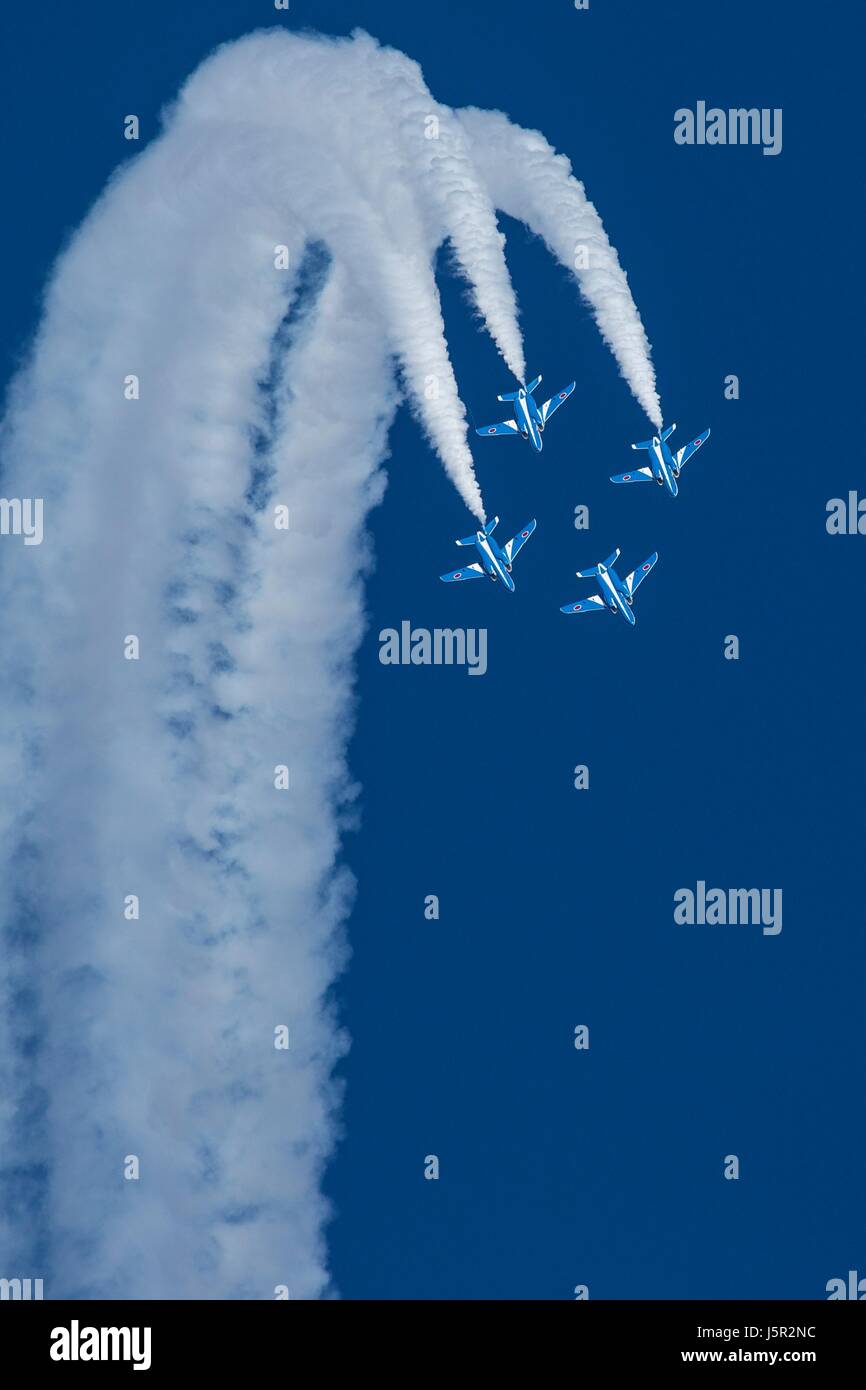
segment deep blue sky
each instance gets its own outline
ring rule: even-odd
[[[595,0],[584,14],[565,0],[408,5],[392,0],[294,0],[288,19],[262,3],[98,3],[7,11],[1,90],[8,129],[3,366],[8,376],[38,317],[39,294],[52,259],[128,149],[119,120],[133,110],[152,134],[158,111],[213,45],[267,22],[344,34],[358,25],[417,58],[440,101],[502,108],[568,153],[618,248],[654,350],[666,418],[680,422],[679,441],[710,424],[713,439],[687,470],[676,503],[651,488],[612,489],[606,476],[629,465],[628,443],[649,430],[570,283],[522,228],[506,223],[531,372],[579,384],[537,458],[519,444],[477,441],[478,477],[505,537],[532,515],[540,528],[516,567],[513,598],[487,585],[441,587],[436,578],[470,524],[457,495],[404,412],[393,431],[388,496],[372,520],[377,566],[369,585],[370,631],[360,655],[358,723],[350,760],[362,787],[363,827],[346,844],[360,887],[350,931],[354,954],[338,995],[354,1047],[345,1063],[345,1135],[328,1177],[334,1281],[344,1298],[567,1298],[580,1282],[596,1297],[821,1297],[828,1278],[865,1265],[862,1090],[862,580],[866,538],[826,536],[825,501],[866,485],[856,434],[862,350],[859,108],[863,23],[811,5],[733,0],[723,6]],[[773,159],[752,148],[679,148],[672,139],[674,109],[697,102],[784,108],[784,152]],[[408,617],[416,626],[487,626],[489,674],[380,666],[377,632]],[[627,568],[657,548],[662,560],[637,601],[638,625],[564,618],[557,606],[585,589],[572,574],[620,545]],[[783,888],[784,931],[771,939],[753,927],[675,927],[672,894],[702,878],[713,886]],[[478,419],[496,418],[495,393],[509,386],[493,347],[472,322],[462,288],[442,269],[447,327],[463,397]],[[722,660],[725,634],[740,636],[741,661]],[[574,764],[590,765],[590,791],[572,789]],[[440,1156],[440,1182],[422,1180],[425,1154]],[[575,504],[590,506],[590,533],[573,530]],[[740,1181],[721,1179],[727,1153],[740,1156]],[[440,896],[441,921],[424,921],[424,896]],[[590,1025],[590,1052],[572,1048],[577,1023]],[[741,399],[723,399],[725,374],[740,376]]]

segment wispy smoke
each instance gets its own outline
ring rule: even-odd
[[[661,429],[662,416],[648,340],[615,249],[611,246],[598,212],[587,198],[582,184],[573,175],[567,157],[557,154],[541,134],[514,126],[503,113],[470,108],[460,111],[460,120],[470,139],[470,154],[496,208],[523,222],[542,237],[558,260],[574,274],[599,328],[631,390],[653,424]]]

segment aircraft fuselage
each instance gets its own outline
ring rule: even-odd
[[[670,495],[674,497],[678,496],[678,483],[675,475],[677,470],[676,463],[667,441],[654,435],[650,452],[652,469],[656,482],[664,486]]]
[[[541,432],[542,425],[540,412],[533,397],[525,389],[521,388],[514,402],[515,414],[519,428],[536,451],[540,452],[543,447]]]
[[[507,569],[505,556],[496,542],[481,529],[476,534],[476,545],[485,571],[491,579],[499,579],[507,589],[513,593],[515,587],[511,576]]]
[[[635,626],[635,618],[627,598],[624,585],[615,571],[608,569],[601,563],[598,567],[598,581],[602,595],[608,607],[631,625]]]

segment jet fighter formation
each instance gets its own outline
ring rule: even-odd
[[[579,579],[595,579],[599,592],[560,606],[560,611],[569,615],[610,611],[633,627],[636,623],[633,609],[634,595],[659,558],[656,551],[623,579],[614,568],[622,552],[617,548],[610,556],[588,569],[576,572]],[[441,581],[448,583],[487,578],[514,593],[515,587],[511,574],[514,559],[536,528],[536,520],[530,521],[501,548],[492,536],[500,518],[495,517],[472,535],[456,541],[457,546],[475,547],[478,559],[460,568],[441,575]],[[539,453],[543,448],[542,436],[549,419],[570,397],[576,388],[574,381],[539,406],[534,394],[543,379],[540,375],[526,385],[521,385],[517,391],[498,395],[497,400],[513,404],[514,418],[476,429],[478,436],[523,438]],[[632,449],[649,453],[648,464],[610,477],[612,483],[654,482],[675,498],[679,491],[678,481],[683,467],[708,439],[711,432],[708,428],[674,453],[667,442],[676,428],[675,424],[661,430],[650,439],[633,444]]]

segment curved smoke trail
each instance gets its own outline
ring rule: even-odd
[[[57,265],[30,363],[14,384],[3,434],[4,496],[44,499],[44,544],[4,537],[0,881],[3,934],[1,1267],[46,1275],[46,1296],[185,1297],[315,1297],[328,1289],[320,1176],[336,1136],[334,1065],[345,1045],[327,995],[346,953],[342,934],[352,890],[338,863],[342,815],[355,793],[344,761],[352,707],[351,663],[362,632],[366,512],[381,497],[388,430],[399,400],[393,369],[461,496],[483,517],[432,269],[436,249],[448,239],[485,324],[511,370],[522,379],[524,355],[494,205],[516,206],[503,171],[474,148],[474,122],[434,103],[415,64],[361,34],[340,42],[268,32],[221,49],[191,78],[171,112],[165,134],[114,179]]]
[[[632,392],[655,427],[661,430],[662,415],[648,340],[615,249],[611,245],[594,205],[588,200],[582,184],[572,175],[568,158],[557,154],[541,134],[514,126],[503,113],[467,108],[458,113],[469,138],[471,155],[497,208],[521,221],[542,237],[555,257],[574,274],[598,326]]]

